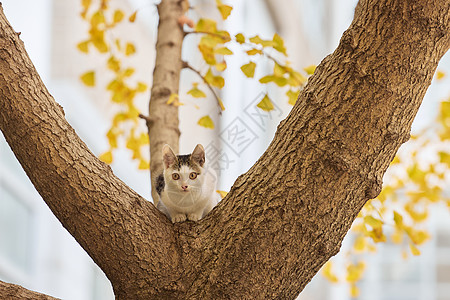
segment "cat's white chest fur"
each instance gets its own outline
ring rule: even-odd
[[[163,146],[163,158],[164,166],[163,179],[159,178],[163,185],[158,192],[161,200],[158,204],[158,208],[170,218],[174,222],[180,222],[187,220],[196,221],[200,219],[213,209],[220,199],[219,195],[216,191],[217,176],[214,170],[208,168],[205,164],[205,154],[202,146],[198,145],[190,155],[180,155],[176,156],[168,145]]]

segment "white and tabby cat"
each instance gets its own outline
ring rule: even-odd
[[[157,192],[160,198],[157,206],[159,210],[166,214],[173,222],[182,222],[186,220],[198,221],[214,208],[220,199],[219,195],[216,191],[216,185],[217,177],[214,170],[207,168],[205,164],[205,152],[203,146],[199,144],[196,146],[192,154],[182,155],[176,155],[167,143],[162,150],[164,170],[157,178]]]

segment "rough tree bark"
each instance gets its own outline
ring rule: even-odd
[[[155,183],[155,178],[163,171],[162,158],[162,147],[168,143],[177,154],[179,150],[179,139],[180,135],[178,113],[178,107],[173,105],[169,106],[166,103],[171,94],[178,94],[180,75],[182,67],[181,51],[184,34],[182,27],[177,20],[183,15],[185,11],[184,7],[188,5],[187,0],[163,0],[158,6],[159,19],[158,34],[156,46],[156,53],[155,66],[149,106],[149,116],[147,119],[150,141],[150,168],[152,192],[152,197],[155,204],[157,204],[159,198],[156,192]]]
[[[250,170],[239,177],[226,198],[203,221],[172,224],[149,203],[134,192],[112,174],[110,168],[95,158],[66,122],[62,111],[45,88],[26,54],[21,41],[0,13],[0,127],[13,151],[44,200],[65,227],[103,270],[112,283],[117,299],[294,299],[328,259],[339,251],[341,242],[357,214],[368,199],[376,197],[381,189],[381,178],[400,145],[408,140],[411,124],[440,59],[450,46],[450,2],[446,0],[361,0],[356,8],[354,21],[344,34],[337,49],[318,66],[288,117],[280,123],[275,137],[267,150]]]

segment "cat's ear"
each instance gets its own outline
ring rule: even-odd
[[[203,166],[205,162],[205,151],[202,145],[201,144],[197,144],[191,155],[191,159],[202,167],[204,167]]]
[[[162,149],[162,154],[163,158],[164,168],[166,169],[175,164],[177,160],[175,153],[173,151],[169,145],[165,144]]]

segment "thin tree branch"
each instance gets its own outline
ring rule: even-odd
[[[217,103],[219,109],[218,114],[221,115],[222,115],[222,106],[220,98],[218,96],[212,87],[207,81],[203,75],[197,70],[194,68],[188,63],[184,61],[183,62],[183,68],[188,69],[192,71],[198,75],[203,81],[209,89],[213,95]]]

